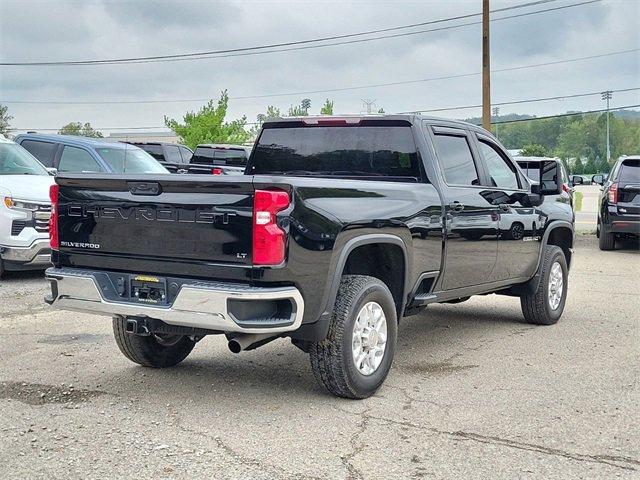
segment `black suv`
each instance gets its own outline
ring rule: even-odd
[[[196,148],[190,163],[194,166],[211,166],[211,173],[215,175],[240,175],[244,174],[246,165],[251,152],[251,148],[243,145],[219,144],[199,144]]]
[[[633,236],[640,237],[640,156],[628,156],[617,161],[606,180],[601,174],[592,176],[592,182],[603,186],[599,199],[597,233],[599,240],[599,246],[601,250],[614,250],[616,238]]]
[[[185,173],[188,169],[188,165],[194,153],[186,146],[169,143],[153,142],[123,142],[139,147],[148,153],[153,157],[172,173]]]

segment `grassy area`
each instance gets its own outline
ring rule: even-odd
[[[583,193],[578,191],[574,191],[574,207],[575,211],[581,211],[582,209]]]

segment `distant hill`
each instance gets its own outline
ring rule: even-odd
[[[534,115],[524,114],[508,114],[506,115],[492,116],[491,121],[503,122],[507,121],[516,120],[533,119],[538,118]],[[640,120],[640,111],[636,110],[620,110],[616,111],[612,111],[611,115],[617,118],[635,120]],[[481,117],[470,117],[462,120],[469,123],[480,125],[482,121]],[[569,111],[565,113],[577,113],[574,111]]]
[[[613,115],[618,118],[635,120],[639,120],[640,118],[640,111],[636,110],[621,110],[619,111],[613,112]]]
[[[494,116],[491,117],[491,121],[504,121],[517,120],[530,119],[537,118],[533,115],[525,114],[517,114],[513,113],[513,114]],[[470,123],[479,125],[482,121],[482,117],[470,117],[472,118],[461,119],[464,121]]]

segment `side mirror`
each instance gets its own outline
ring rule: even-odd
[[[591,180],[592,182],[597,184],[599,185],[603,185],[604,183],[604,176],[602,175],[594,175]]]
[[[571,184],[572,186],[579,185],[583,185],[584,183],[584,179],[580,176],[575,175],[571,177]]]
[[[46,169],[49,173],[50,175],[54,176],[58,173],[58,169],[53,167],[46,167]]]
[[[522,202],[524,207],[535,207],[541,205],[543,202],[542,188],[540,184],[541,183],[533,182],[531,184],[531,192],[525,195]]]

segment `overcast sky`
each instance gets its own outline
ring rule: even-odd
[[[71,121],[89,122],[96,127],[162,126],[164,114],[179,119],[186,111],[197,109],[202,102],[102,105],[36,105],[8,103],[12,101],[120,101],[216,98],[224,88],[234,97],[323,90],[479,72],[481,67],[481,26],[470,26],[349,45],[239,57],[163,63],[94,66],[0,67],[0,102],[9,105],[13,127],[29,129],[58,128]],[[173,54],[234,48],[299,40],[378,29],[479,12],[481,0],[437,1],[206,1],[96,0],[58,1],[0,0],[0,62],[81,60]],[[563,10],[492,22],[491,59],[494,70],[640,48],[640,0],[606,0]],[[230,100],[230,119],[245,115],[250,122],[271,103],[284,110],[308,96],[312,102],[311,113],[317,113],[326,97],[335,101],[335,113],[361,113],[363,99],[372,99],[389,113],[476,104],[481,102],[481,77],[470,77],[346,91]],[[537,68],[492,74],[492,102],[498,102],[640,87],[640,52]],[[530,113],[538,115],[604,108],[599,96],[501,107],[500,113]],[[548,4],[496,14],[493,18],[576,3],[582,0],[560,0]],[[613,105],[640,104],[640,91],[613,94]],[[444,117],[463,118],[481,114],[478,108],[437,113]],[[491,9],[525,3],[531,0],[491,1]],[[480,17],[431,26],[438,27],[476,20]]]

